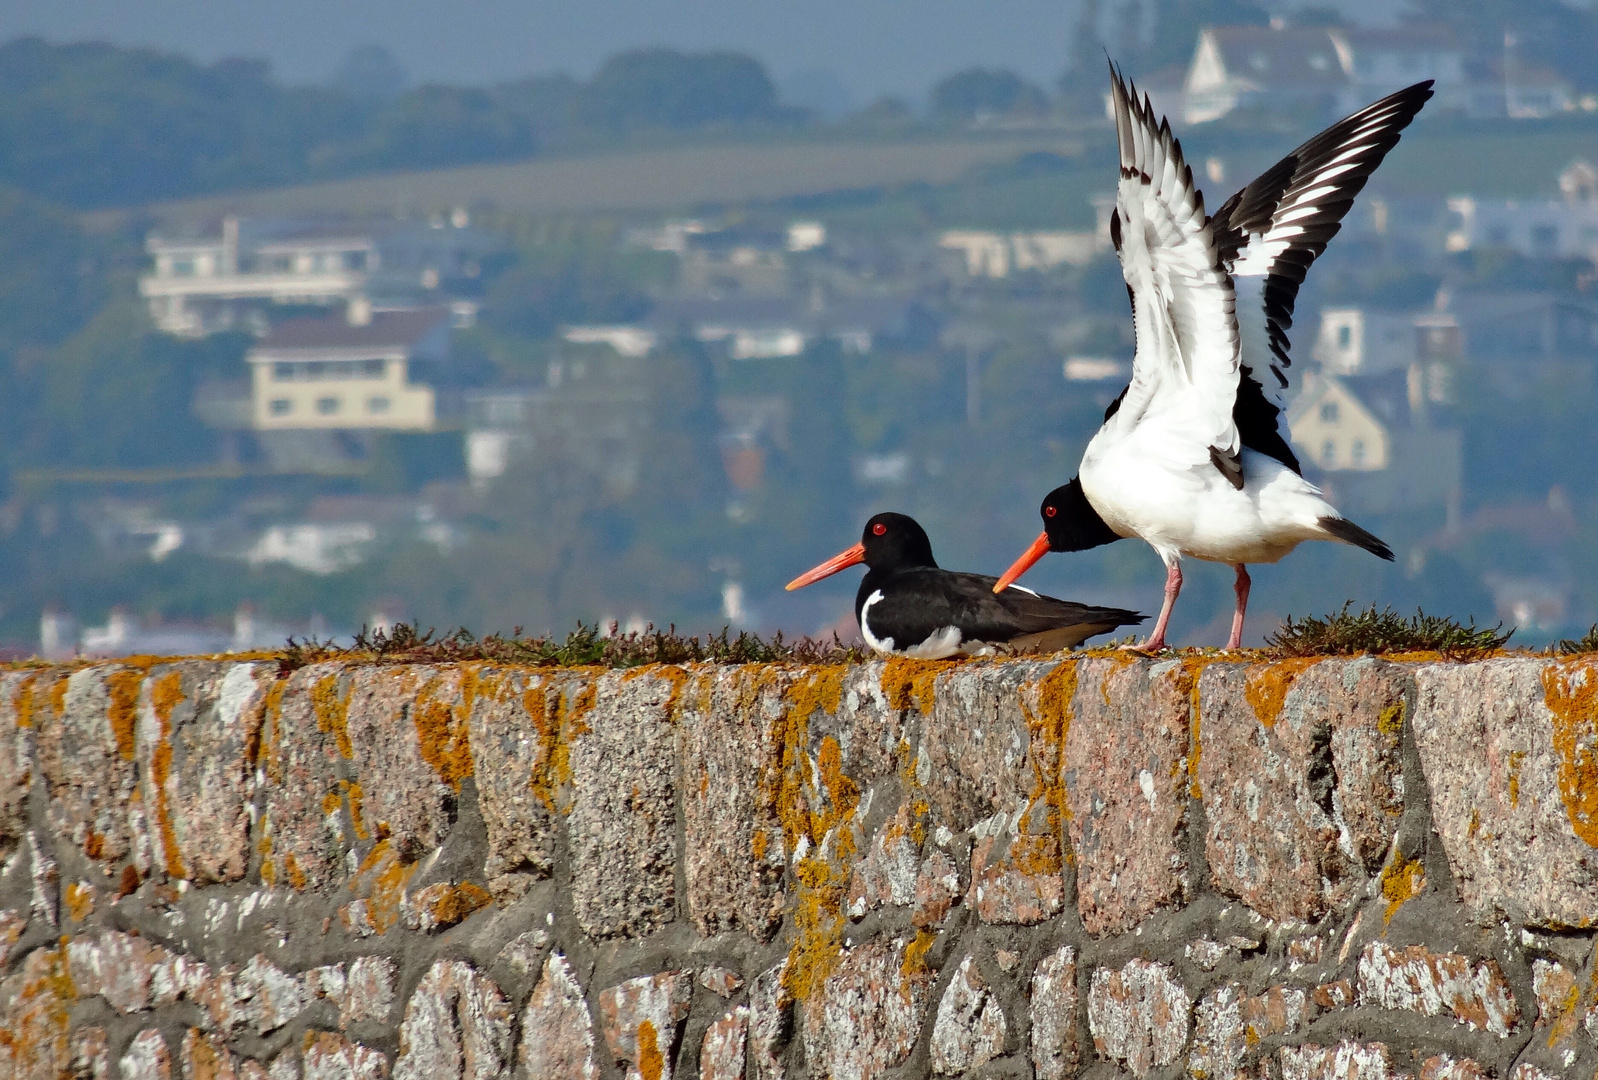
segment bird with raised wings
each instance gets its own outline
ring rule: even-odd
[[[1236,569],[1236,606],[1227,648],[1240,648],[1250,585],[1247,563],[1275,563],[1305,540],[1340,540],[1392,561],[1389,546],[1342,515],[1302,473],[1286,435],[1283,403],[1294,302],[1308,269],[1334,235],[1357,194],[1431,94],[1430,80],[1398,91],[1333,125],[1302,145],[1209,214],[1169,124],[1111,68],[1120,168],[1117,202],[1109,227],[1134,311],[1135,354],[1130,384],[1107,410],[1104,424],[1087,446],[1076,478],[1049,493],[1040,507],[1045,530],[995,584],[1005,589],[1049,551],[1078,551],[1134,536],[1148,541],[1168,568],[1162,610],[1142,650],[1164,649],[1170,614],[1182,586],[1182,560],[1192,558],[1229,564]]]

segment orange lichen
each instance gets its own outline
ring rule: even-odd
[[[137,891],[141,882],[140,876],[136,867],[131,864],[124,866],[121,874],[116,899],[120,899]]]
[[[83,922],[92,915],[94,908],[94,892],[92,886],[86,881],[72,882],[63,890],[62,899],[69,918],[75,922]]]
[[[272,680],[263,697],[261,708],[261,724],[252,726],[245,748],[246,760],[252,765],[262,764],[269,776],[275,780],[281,780],[281,764],[276,740],[274,736],[280,718],[282,698],[287,684],[286,680]]]
[[[66,942],[64,938],[58,950],[39,949],[28,955],[20,973],[22,984],[12,995],[7,1012],[7,1023],[0,1027],[0,1055],[10,1067],[9,1076],[40,1076],[55,1075],[56,1066],[69,1060],[70,1003],[77,995],[68,971]]]
[[[31,676],[19,682],[14,700],[14,707],[16,714],[16,723],[19,728],[33,728],[33,717],[34,683],[38,676]]]
[[[1381,875],[1381,889],[1388,902],[1384,914],[1384,925],[1390,924],[1392,919],[1402,905],[1422,893],[1426,886],[1424,868],[1420,860],[1409,860],[1396,851]]]
[[[292,852],[287,852],[284,857],[284,873],[290,885],[297,891],[303,891],[306,887],[308,879],[299,865],[297,860]]]
[[[664,1073],[665,1065],[663,1056],[658,1046],[658,1035],[655,1027],[651,1020],[644,1018],[639,1024],[636,1032],[638,1051],[637,1069],[642,1080],[660,1080]]]
[[[1525,751],[1516,750],[1509,753],[1507,763],[1507,784],[1511,807],[1518,808],[1520,788],[1520,773],[1526,755]]]
[[[1320,657],[1300,657],[1279,660],[1250,666],[1245,676],[1245,696],[1259,722],[1267,727],[1273,727],[1278,719],[1288,693],[1296,680],[1306,669],[1320,662]]]
[[[1598,847],[1598,669],[1590,658],[1546,666],[1543,672],[1545,702],[1552,715],[1553,745],[1558,761],[1558,785],[1567,816],[1577,836],[1589,845]]]
[[[475,688],[475,681],[467,688],[468,676],[463,676],[459,703],[452,703],[436,696],[443,680],[435,677],[427,682],[417,694],[411,713],[418,737],[421,757],[434,769],[442,781],[458,792],[463,779],[473,773],[467,720],[471,707],[471,693]]]
[[[49,692],[49,700],[53,715],[59,717],[65,712],[65,699],[70,681],[66,678],[58,678],[51,685]]]
[[[359,783],[351,782],[341,782],[349,807],[352,826],[357,838],[363,840],[369,839],[370,835],[364,820],[362,811],[364,795],[363,789]]]
[[[406,885],[416,869],[416,864],[403,862],[398,853],[388,840],[384,839],[375,844],[349,884],[350,891],[357,891],[370,884],[367,899],[367,917],[376,934],[386,933],[399,919]]]
[[[901,963],[900,972],[906,981],[900,990],[908,996],[908,981],[929,974],[926,958],[936,940],[936,934],[926,929],[919,929],[914,940],[906,945]]]
[[[1027,705],[1025,694],[1021,700],[1023,714],[1028,726],[1032,748],[1029,759],[1034,775],[1032,797],[1034,801],[1041,800],[1047,807],[1048,832],[1059,839],[1059,850],[1065,850],[1067,843],[1062,826],[1071,816],[1064,781],[1065,766],[1064,749],[1072,719],[1079,675],[1079,663],[1074,660],[1062,660],[1036,684],[1037,704],[1036,713]]]
[[[142,672],[123,668],[110,672],[105,679],[109,701],[108,722],[116,742],[118,751],[123,760],[132,761],[135,755],[135,736],[136,708],[140,689],[144,676]],[[68,680],[62,679],[56,684],[64,688]]]
[[[844,772],[841,749],[835,737],[823,737],[813,760],[808,751],[810,718],[818,711],[835,711],[841,699],[843,670],[821,669],[798,678],[784,695],[785,708],[777,735],[781,749],[780,767],[762,777],[762,798],[774,807],[789,851],[799,855],[793,868],[795,886],[789,920],[794,936],[783,978],[784,986],[796,1000],[805,1001],[821,991],[840,955],[844,925],[843,902],[851,874],[855,846],[852,825],[861,798],[857,783]],[[773,667],[752,672],[743,691],[756,697],[780,677]]]
[[[277,867],[272,861],[272,816],[270,812],[261,815],[261,838],[255,842],[255,850],[261,854],[261,880],[266,882],[268,889],[277,884]]]
[[[1187,758],[1187,769],[1189,780],[1189,793],[1191,798],[1202,798],[1199,770],[1201,759],[1201,703],[1200,685],[1202,674],[1206,667],[1216,661],[1211,657],[1201,654],[1183,656],[1176,676],[1178,689],[1188,696],[1190,708],[1190,746]]]
[[[155,804],[153,808],[163,851],[165,870],[172,878],[185,878],[186,874],[172,817],[168,784],[172,763],[171,712],[184,698],[180,671],[172,670],[156,681],[151,688],[151,704],[158,723],[158,741],[151,757],[151,777]]]
[[[1587,1012],[1581,987],[1575,978],[1571,977],[1571,984],[1559,1005],[1548,1037],[1547,1046],[1552,1047],[1564,1041],[1575,1033],[1576,1028],[1581,1024]]]
[[[340,755],[347,760],[353,760],[353,750],[347,727],[348,695],[339,692],[337,675],[329,674],[318,679],[313,688],[311,698],[319,730],[333,735]]]
[[[930,714],[935,704],[935,681],[939,673],[948,670],[951,666],[947,661],[915,660],[894,656],[885,662],[879,683],[892,708],[903,711],[914,707],[924,715]]]

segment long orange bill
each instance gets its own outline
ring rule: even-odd
[[[1047,533],[1043,532],[998,580],[993,590],[996,593],[1001,593],[1018,579],[1046,554],[1051,550]]]
[[[866,557],[863,543],[858,543],[849,548],[791,581],[785,586],[788,592],[807,586],[852,566],[862,563]]]

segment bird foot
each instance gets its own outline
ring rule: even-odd
[[[1151,640],[1140,643],[1122,645],[1118,648],[1122,651],[1133,652],[1146,655],[1152,655],[1159,652],[1165,651],[1168,647],[1163,640],[1156,641]]]

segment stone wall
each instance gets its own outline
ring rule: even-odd
[[[274,662],[153,660],[0,672],[0,1077],[370,1080],[381,1078],[852,1078],[928,1076],[1453,1080],[1590,1080],[1598,1067],[1598,660],[1582,659],[1234,661],[1100,656],[1053,661],[571,670],[316,664],[281,676]]]

